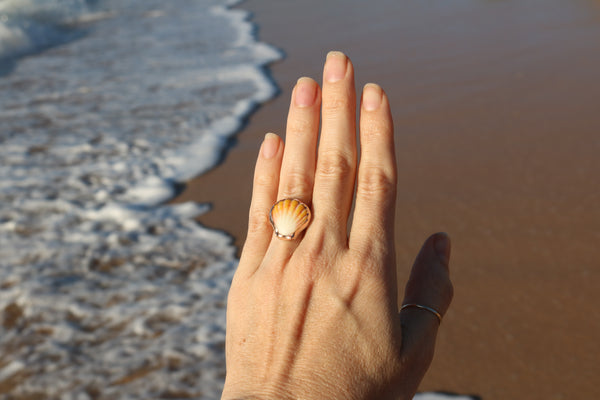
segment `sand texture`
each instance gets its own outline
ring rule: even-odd
[[[413,259],[426,235],[436,231],[449,231],[453,244],[451,269],[456,296],[441,328],[436,356],[420,390],[442,390],[478,394],[484,399],[600,399],[599,376],[600,292],[599,234],[600,212],[600,109],[600,2],[548,2],[542,11],[534,2],[383,2],[334,1],[274,2],[251,0],[240,6],[255,12],[259,38],[284,50],[286,58],[270,68],[273,76],[282,94],[255,113],[220,167],[193,181],[181,198],[213,202],[214,210],[200,218],[202,223],[231,233],[239,246],[244,242],[253,166],[262,136],[270,130],[283,136],[290,92],[297,78],[306,75],[321,79],[322,60],[329,49],[343,50],[353,59],[358,87],[373,80],[386,88],[394,111],[399,167],[399,193],[396,222],[399,281],[403,286]]]

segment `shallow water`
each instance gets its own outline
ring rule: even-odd
[[[173,206],[164,204],[177,193],[178,184],[215,166],[230,138],[257,104],[273,96],[276,89],[263,70],[263,66],[281,56],[277,50],[255,41],[245,11],[227,9],[235,2],[214,0],[182,1],[133,0],[77,1],[0,1],[0,59],[3,66],[0,81],[0,308],[4,309],[4,328],[0,343],[0,380],[14,397],[44,392],[44,398],[96,398],[145,399],[165,396],[218,398],[223,375],[224,307],[228,285],[237,261],[229,235],[206,229],[194,222],[192,218],[208,210],[209,206],[190,202]]]

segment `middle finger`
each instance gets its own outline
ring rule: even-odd
[[[342,52],[330,52],[325,63],[323,78],[322,113],[322,123],[321,134],[318,152],[313,195],[314,219],[314,225],[321,225],[318,231],[322,233],[328,231],[328,236],[338,240],[338,243],[345,243],[347,238],[347,223],[353,197],[357,155],[356,146],[356,98],[354,82],[353,66],[348,58]]]

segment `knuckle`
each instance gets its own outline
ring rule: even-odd
[[[262,233],[266,229],[268,222],[268,214],[263,210],[257,210],[251,209],[250,214],[248,225],[248,236],[255,235],[253,234]]]
[[[374,145],[384,142],[384,143],[394,139],[390,132],[390,129],[383,125],[380,120],[372,117],[361,117],[361,144],[365,146]]]
[[[354,162],[351,161],[345,156],[338,151],[329,151],[329,152],[322,154],[318,163],[318,174],[324,177],[332,177],[336,178],[353,174],[354,170]]]
[[[433,285],[432,292],[436,294],[433,307],[440,311],[444,315],[447,311],[452,301],[453,296],[454,292],[454,288],[452,283],[448,275],[444,273],[441,275]],[[445,270],[445,267],[442,267],[442,270]]]
[[[312,191],[313,182],[311,178],[307,174],[302,171],[297,170],[293,170],[285,174],[285,183],[282,189],[282,197],[304,196]]]
[[[323,102],[323,113],[330,113],[335,114],[341,111],[345,111],[349,109],[354,106],[354,103],[350,104],[350,96],[345,96],[340,95],[336,96],[332,96]]]
[[[443,289],[444,297],[444,301],[446,305],[450,304],[453,298],[454,294],[454,289],[453,285],[450,280],[451,279],[447,279]]]
[[[306,118],[294,118],[288,125],[286,131],[286,135],[289,141],[290,136],[301,138],[307,135],[307,133],[311,133],[314,129],[314,122]]]
[[[388,198],[394,196],[396,191],[396,179],[395,174],[386,173],[380,168],[371,167],[367,169],[359,176],[358,189],[358,195],[366,197]]]
[[[273,175],[269,174],[256,174],[255,178],[254,179],[254,186],[261,188],[268,188],[272,187],[275,183],[275,178]]]

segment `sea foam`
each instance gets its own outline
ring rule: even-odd
[[[67,42],[78,37],[81,32],[76,27],[107,17],[106,13],[94,11],[95,0],[0,0],[0,60],[32,53],[58,44]]]
[[[264,66],[282,56],[277,50],[254,39],[246,11],[229,8],[236,2],[215,0],[178,1],[140,0],[68,1],[0,0],[0,133],[0,309],[3,313],[0,378],[15,396],[43,394],[44,398],[77,399],[219,398],[224,374],[225,297],[237,262],[229,235],[200,226],[193,218],[211,209],[204,203],[167,204],[181,182],[209,170],[221,160],[230,137],[241,128],[244,118],[259,104],[277,93],[274,84],[266,77]]]

